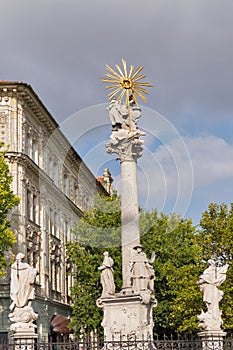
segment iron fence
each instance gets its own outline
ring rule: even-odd
[[[36,342],[32,344],[27,343],[13,344],[0,344],[0,350],[233,350],[233,339],[216,339],[211,340],[211,339],[206,340],[196,339],[155,339],[152,341],[124,340],[102,341],[104,340],[92,341],[81,341],[61,343],[54,343]]]

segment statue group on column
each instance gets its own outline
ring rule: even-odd
[[[132,131],[136,131],[137,129],[137,123],[141,115],[141,110],[139,106],[135,103],[132,97],[133,96],[130,96],[129,101],[129,107],[121,103],[118,99],[114,98],[110,101],[108,109],[109,111],[109,115],[112,125],[112,131],[117,131],[120,129],[124,129]]]
[[[152,252],[151,258],[149,260],[143,250],[144,248],[140,244],[133,247],[132,258],[130,262],[130,267],[132,283],[132,292],[140,294],[140,292],[145,291],[150,292],[152,295],[154,291],[154,283],[155,275],[154,270],[152,265],[155,260],[155,252]],[[103,252],[104,257],[102,265],[97,269],[101,271],[100,279],[102,286],[102,293],[101,298],[109,297],[113,297],[115,293],[114,275],[113,266],[114,262],[112,258],[110,257],[108,252]]]
[[[107,153],[117,153],[120,160],[135,160],[142,155],[142,146],[144,141],[139,139],[146,134],[143,131],[139,130],[137,126],[138,121],[141,115],[141,111],[140,107],[136,104],[130,95],[129,102],[129,106],[123,105],[119,99],[114,98],[110,101],[108,109],[110,118],[112,125],[112,133],[110,137],[110,141],[106,145]]]

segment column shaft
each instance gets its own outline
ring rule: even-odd
[[[129,264],[131,256],[131,249],[136,245],[140,243],[139,213],[138,208],[138,201],[137,178],[137,166],[136,161],[122,161],[121,166],[121,206],[122,228],[122,271],[123,289],[130,288],[130,266]]]

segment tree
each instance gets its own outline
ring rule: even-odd
[[[200,222],[200,228],[198,236],[197,235],[199,245],[202,250],[202,256],[206,267],[208,259],[213,258],[219,261],[219,264],[229,264],[226,281],[224,283],[221,287],[224,293],[223,299],[220,304],[220,308],[223,312],[222,318],[224,323],[224,330],[233,331],[233,297],[232,299],[233,291],[233,267],[232,265],[233,255],[233,203],[231,203],[229,210],[226,204],[220,204],[212,203],[208,206],[208,210],[203,213]]]
[[[116,194],[111,197],[105,197],[98,195],[95,199],[94,209],[90,212],[85,212],[74,231],[76,237],[76,241],[72,243],[68,243],[67,248],[69,258],[74,268],[74,274],[76,281],[71,291],[72,297],[74,301],[73,314],[71,325],[77,335],[84,330],[88,333],[96,328],[101,333],[101,321],[103,317],[102,310],[96,306],[96,301],[101,295],[100,274],[97,268],[102,265],[103,257],[103,253],[106,249],[114,260],[116,266],[114,276],[116,287],[119,291],[121,286],[121,251],[120,247],[121,227],[121,218],[119,197]]]
[[[196,241],[195,233],[195,229],[190,219],[182,219],[179,215],[173,214],[169,216],[153,210],[152,212],[147,212],[143,211],[140,216],[141,243],[147,248],[146,251],[150,254],[148,248],[155,251],[157,256],[154,264],[155,272],[155,296],[158,301],[158,305],[154,310],[154,314],[155,332],[160,335],[166,334],[167,335],[178,333],[196,333],[198,324],[196,316],[201,312],[201,294],[196,283],[198,278],[201,267],[199,263],[201,251]]]
[[[5,152],[0,151],[0,276],[4,275],[7,264],[7,260],[6,259],[5,254],[10,247],[12,247],[16,240],[10,228],[11,223],[8,216],[10,210],[14,207],[19,204],[19,199],[13,192],[10,187],[12,180],[12,176],[9,175],[9,169],[8,165],[5,161],[4,156],[5,156]],[[0,148],[4,145],[0,142]]]

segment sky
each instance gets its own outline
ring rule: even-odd
[[[107,110],[108,93],[100,79],[105,74],[105,65],[121,64],[121,58],[125,58],[129,65],[144,66],[145,80],[154,85],[149,90],[148,103],[141,102],[142,114],[139,124],[140,128],[145,131],[143,156],[138,161],[138,188],[140,205],[149,210],[155,208],[166,213],[176,212],[198,224],[202,212],[207,210],[209,203],[213,202],[230,204],[233,200],[233,144],[232,140],[233,120],[233,0],[146,0],[142,2],[120,0],[116,1],[106,0],[45,0],[36,1],[28,0],[8,0],[1,3],[0,40],[1,47],[0,70],[0,80],[22,81],[29,83],[59,124],[62,130],[95,175],[101,175],[105,167],[109,167],[114,177],[115,188],[120,192],[120,166],[113,155],[107,155],[104,146],[112,132]]]

